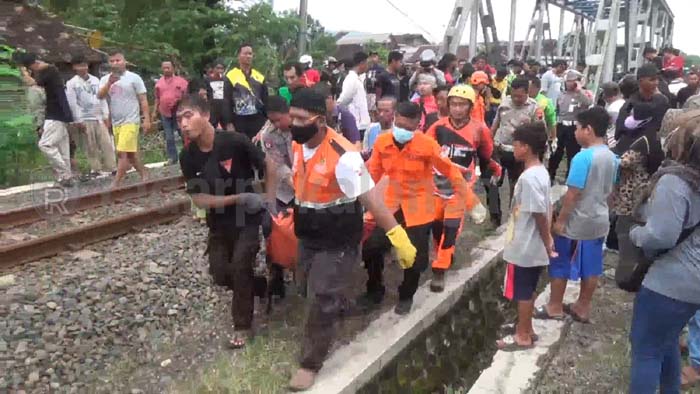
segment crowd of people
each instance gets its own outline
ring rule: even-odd
[[[517,304],[518,316],[514,332],[496,342],[502,351],[531,349],[538,340],[531,319],[563,319],[567,315],[581,323],[591,323],[591,307],[603,270],[604,250],[620,253],[614,279],[621,289],[637,293],[631,325],[631,393],[679,392],[681,385],[700,383],[700,232],[696,231],[700,218],[700,79],[694,69],[687,72],[678,51],[644,49],[644,64],[615,81],[606,81],[597,93],[587,89],[588,66],[559,59],[546,66],[534,60],[514,60],[492,66],[482,54],[467,62],[448,52],[439,61],[433,50],[423,50],[416,65],[404,65],[402,52],[390,51],[383,67],[377,53],[356,52],[350,60],[327,59],[318,70],[308,54],[283,66],[284,87],[272,90],[263,73],[253,68],[254,48],[245,43],[238,48],[238,63],[228,71],[221,61],[211,65],[203,77],[188,82],[174,73],[172,62],[165,61],[155,89],[156,105],[150,114],[143,80],[128,70],[122,52],[110,53],[111,73],[98,80],[79,59],[74,61],[75,77],[64,87],[55,68],[29,55],[24,58],[26,84],[42,86],[46,92],[46,111],[39,144],[63,185],[71,184],[68,125],[78,127],[87,137],[86,150],[93,172],[115,169],[109,129],[116,145],[116,185],[132,165],[146,178],[147,174],[137,155],[139,128],[148,131],[158,115],[164,128],[169,161],[179,162],[194,204],[206,210],[208,259],[215,284],[234,290],[231,311],[235,329],[228,345],[243,348],[252,335],[254,297],[284,296],[284,268],[293,267],[295,283],[310,303],[298,371],[290,379],[291,390],[310,389],[333,342],[337,323],[343,316],[376,308],[385,298],[384,263],[392,246],[403,275],[395,314],[409,315],[422,273],[431,267],[430,291],[443,292],[462,227],[489,219],[494,227],[507,223],[504,257],[507,263],[504,295]],[[269,286],[258,286],[254,260],[261,245],[260,226],[268,239],[289,222],[299,251],[292,263],[279,261],[268,241]],[[367,271],[366,291],[357,300],[349,300],[349,276],[359,260]],[[551,287],[548,304],[535,309],[536,286],[546,266]],[[678,339],[687,325],[690,366],[682,369]],[[580,279],[581,290],[575,303],[563,303],[568,281]],[[560,202],[551,201],[551,186],[563,182],[568,188]],[[485,188],[487,207],[483,206],[475,191],[477,180]],[[503,217],[501,202],[506,195],[511,205],[507,219]],[[265,194],[256,193],[255,179],[265,178]],[[179,130],[186,144],[178,154],[175,138]]]

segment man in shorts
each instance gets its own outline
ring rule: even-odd
[[[143,121],[142,125],[145,132],[149,132],[151,128],[151,121],[145,86],[140,76],[126,69],[126,61],[122,52],[117,49],[109,53],[109,60],[112,72],[101,78],[98,99],[108,99],[112,126],[118,159],[117,166],[117,172],[111,187],[117,187],[129,169],[133,166],[144,181],[147,177],[146,169],[138,156],[138,138],[142,115]]]

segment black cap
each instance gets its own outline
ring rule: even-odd
[[[641,78],[657,76],[659,75],[659,69],[652,63],[646,63],[637,70],[637,79],[641,79]]]
[[[29,52],[31,53],[25,53],[20,55],[19,58],[19,62],[22,66],[27,67],[28,67],[35,63],[38,59],[37,55],[34,53]]]
[[[311,88],[303,88],[293,94],[290,106],[302,109],[315,114],[326,114],[326,98],[319,90]]]

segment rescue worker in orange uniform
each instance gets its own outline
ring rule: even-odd
[[[475,100],[471,101],[473,102],[470,118],[473,120],[480,122],[485,123],[487,110],[490,106],[491,98],[490,79],[487,73],[483,71],[476,71],[471,75],[470,82],[471,86],[475,92]]]
[[[452,88],[448,94],[449,117],[439,119],[425,134],[436,140],[441,149],[442,155],[450,159],[455,167],[459,169],[471,190],[476,179],[475,164],[477,158],[487,164],[489,169],[494,175],[494,181],[500,178],[501,168],[498,163],[491,158],[493,151],[493,141],[488,127],[483,122],[470,118],[476,97],[474,90],[469,85],[457,85]],[[472,218],[476,223],[484,222],[486,215],[486,210],[474,194],[470,193],[473,199],[463,202],[453,188],[453,181],[440,169],[436,168],[434,179],[436,199],[436,214],[433,226],[433,235],[434,243],[437,247],[437,259],[432,263],[433,277],[430,287],[433,292],[441,292],[444,288],[444,272],[450,268],[455,248],[456,239],[460,229],[465,210],[471,213]]]
[[[417,104],[405,102],[398,105],[392,132],[378,135],[372,154],[367,163],[369,172],[375,182],[379,182],[384,177],[388,178],[388,185],[384,193],[384,202],[399,223],[405,227],[409,237],[417,249],[416,261],[412,267],[404,270],[403,280],[399,288],[399,301],[395,308],[395,312],[401,315],[409,313],[412,306],[413,297],[418,287],[421,273],[428,267],[430,233],[435,214],[435,202],[433,178],[433,167],[442,172],[454,190],[454,198],[460,206],[464,205],[471,192],[457,167],[453,166],[449,159],[441,156],[440,149],[434,139],[417,130],[421,119],[421,109]],[[361,299],[366,306],[378,305],[382,301],[385,290],[383,283],[384,255],[389,251],[391,244],[381,229],[374,229],[363,244],[362,257],[368,273],[367,292]],[[477,198],[471,195],[471,200]]]
[[[378,226],[386,231],[386,235],[396,250],[399,263],[406,270],[414,264],[416,250],[403,227],[399,225],[385,205],[381,194],[377,191],[360,154],[352,143],[326,125],[326,110],[325,95],[313,88],[303,88],[295,93],[291,101],[290,108],[293,160],[292,166],[295,195],[294,206],[295,233],[299,241],[298,272],[301,276],[302,292],[308,290],[310,305],[301,350],[300,367],[292,377],[289,384],[291,390],[300,391],[310,388],[330,349],[335,333],[334,325],[347,309],[351,282],[348,278],[359,260],[358,254],[363,228],[363,207],[373,215]],[[270,178],[272,191],[277,183],[273,171]],[[267,198],[274,199],[273,192]],[[274,206],[271,200],[267,206]]]

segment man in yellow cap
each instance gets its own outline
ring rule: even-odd
[[[476,179],[475,164],[478,157],[496,180],[501,176],[501,167],[491,158],[493,151],[493,141],[488,127],[481,121],[473,119],[471,115],[476,97],[476,93],[470,85],[455,85],[448,94],[449,116],[440,119],[429,128],[426,134],[436,140],[441,149],[442,155],[450,159],[460,171],[471,190]],[[433,228],[434,244],[437,248],[436,260],[432,263],[433,277],[430,290],[440,293],[444,288],[444,275],[451,265],[457,236],[460,230],[465,210],[471,213],[472,218],[476,223],[485,220],[486,210],[474,194],[470,193],[467,199],[458,198],[459,194],[454,188],[454,184],[442,170],[436,168],[434,172],[436,210]]]

